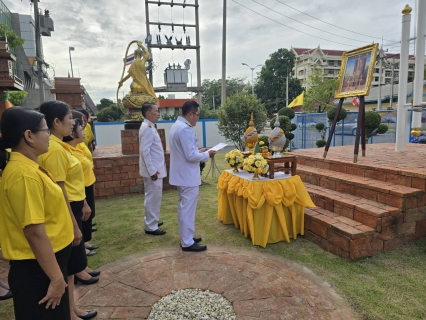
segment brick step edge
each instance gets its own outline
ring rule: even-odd
[[[344,259],[353,260],[370,257],[383,251],[384,247],[384,241],[378,238],[378,233],[373,229],[353,220],[343,217],[337,216],[333,213],[323,209],[315,208],[311,209],[305,208],[305,237],[325,250]]]
[[[361,223],[380,232],[385,228],[393,224],[398,217],[402,217],[402,213],[400,209],[363,198],[331,190],[318,186],[307,183],[304,183],[306,189],[310,195],[314,204],[320,208],[327,210],[336,217],[339,216]]]

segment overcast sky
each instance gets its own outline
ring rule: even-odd
[[[242,77],[251,82],[251,70],[240,63],[246,63],[253,67],[264,62],[272,53],[280,48],[314,48],[319,45],[324,49],[349,50],[375,42],[383,43],[383,47],[394,53],[399,52],[402,10],[406,3],[413,7],[411,35],[414,36],[414,23],[417,19],[416,0],[399,1],[395,0],[319,0],[311,1],[289,0],[227,0],[227,77]],[[145,0],[79,0],[67,1],[45,0],[39,3],[40,10],[48,9],[55,24],[55,30],[50,37],[43,37],[45,60],[54,67],[54,73],[49,70],[51,76],[67,77],[70,67],[68,47],[73,46],[72,59],[75,76],[79,76],[95,103],[104,97],[114,100],[118,82],[123,71],[123,60],[128,43],[133,40],[144,40],[146,36]],[[222,32],[223,0],[199,0],[201,56],[201,69],[202,79],[220,79],[222,60]],[[196,63],[195,50],[185,50],[153,49],[153,55],[157,68],[154,74],[154,86],[164,86],[163,72],[168,63],[182,63],[187,59],[192,59],[191,69],[193,85],[196,86]],[[195,24],[193,8],[150,5],[150,18],[152,22],[175,23]],[[30,0],[2,0],[12,12],[33,15],[33,9]],[[179,39],[189,34],[191,41],[195,45],[195,30],[188,28],[186,35],[180,27],[175,27],[174,35]],[[170,36],[172,32],[171,27],[162,26],[160,35],[164,44],[164,35]],[[157,26],[150,26],[153,39],[159,32]],[[129,90],[130,79],[124,85],[125,94]],[[410,54],[414,54],[414,43],[410,47]],[[175,0],[174,3],[183,3],[183,0]],[[195,0],[187,0],[186,3],[195,3]],[[176,97],[190,96],[181,93]]]

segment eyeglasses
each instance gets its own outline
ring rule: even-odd
[[[45,131],[49,136],[51,132],[50,133],[50,129],[40,129],[33,132]]]
[[[200,117],[200,113],[191,112],[199,118]]]

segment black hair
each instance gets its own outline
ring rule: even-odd
[[[147,112],[151,110],[152,108],[152,106],[156,105],[155,103],[151,102],[145,102],[142,106],[142,111],[141,109],[143,117],[145,117]]]
[[[79,137],[77,133],[77,127],[79,126],[83,126],[83,123],[81,119],[77,118],[75,118],[74,121],[74,125],[72,130],[73,136],[70,135],[68,136],[63,137],[63,141],[66,142],[72,141],[73,140]]]
[[[4,169],[8,159],[8,153],[5,149],[17,147],[23,137],[25,141],[28,144],[24,136],[24,132],[28,130],[35,132],[39,130],[41,125],[41,121],[44,119],[44,115],[36,111],[27,109],[17,106],[5,110],[2,115],[0,122],[1,133],[0,142],[0,169]]]
[[[195,112],[198,111],[199,105],[197,102],[193,101],[187,101],[183,104],[182,109],[182,116],[184,116],[184,117],[191,112]]]
[[[56,118],[57,118],[61,121],[63,121],[66,115],[67,116],[68,115],[71,109],[69,105],[64,102],[60,101],[49,101],[42,103],[40,106],[40,112],[45,115],[46,122],[49,129],[53,128],[53,123]]]
[[[89,118],[89,113],[86,109],[82,108],[78,109],[77,110],[77,111],[85,115],[87,119],[88,122]]]

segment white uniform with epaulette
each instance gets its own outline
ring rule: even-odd
[[[145,225],[145,230],[150,231],[154,231],[158,229],[158,223],[160,215],[161,204],[162,196],[163,178],[167,176],[163,147],[157,131],[153,123],[146,119],[145,119],[140,127],[139,136],[140,151],[139,158],[139,162],[140,174],[143,178],[144,183],[145,201],[144,199],[145,215],[144,221]],[[154,181],[150,178],[158,172],[158,179]]]
[[[179,195],[178,210],[178,222],[182,248],[194,245],[195,221],[195,217],[199,188],[201,184],[200,169],[200,161],[208,161],[209,157],[209,152],[199,152],[195,133],[190,123],[182,117],[178,117],[176,121],[172,126],[169,134],[170,156],[170,171],[169,184],[177,186]]]

